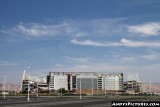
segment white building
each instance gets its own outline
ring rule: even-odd
[[[49,90],[57,90],[61,88],[65,88],[67,90],[79,90],[81,84],[81,89],[85,89],[104,90],[123,90],[123,73],[117,73],[113,74],[93,72],[70,72],[72,73],[66,72],[50,72],[48,76],[48,78],[47,82],[49,85]]]
[[[68,75],[65,75],[68,73],[60,72],[50,72],[48,76],[48,80],[47,80],[49,85],[48,89],[49,87],[49,90],[57,90],[61,88],[65,88],[65,90],[68,90]]]
[[[65,88],[65,90],[68,90],[68,84],[67,79],[67,75],[55,75],[54,78],[54,90],[57,90],[61,88]]]
[[[123,90],[123,74],[122,73],[120,74],[114,74],[110,75],[112,74],[107,74],[106,77],[106,90]]]
[[[32,76],[25,72],[27,71],[24,70],[22,78],[21,87],[21,89],[19,90],[23,91],[27,91],[29,86],[30,90],[35,90],[33,89],[38,88],[42,90],[48,90],[48,87],[47,82],[45,77]]]
[[[114,90],[112,91],[116,90],[114,91],[119,90],[123,90],[123,73],[99,73],[98,75],[97,73],[98,81],[98,89],[101,90]]]

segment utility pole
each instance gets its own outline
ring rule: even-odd
[[[29,95],[30,87],[29,74],[28,72],[28,96],[27,100],[29,103],[30,100]]]
[[[93,95],[93,76],[92,78],[92,97]]]
[[[5,91],[6,80],[6,76],[4,76],[4,80],[3,89],[4,100],[6,98],[5,95],[6,94]]]
[[[30,99],[29,93],[30,91],[30,75],[28,70],[28,96],[27,100],[29,103]],[[30,69],[30,67],[25,67],[28,69]]]
[[[106,95],[106,74],[105,76],[105,82],[104,80],[105,84],[105,89],[104,87],[105,91],[105,97]]]
[[[81,98],[81,77],[80,79],[80,100]]]
[[[38,82],[37,85],[37,95],[35,96],[38,96]]]

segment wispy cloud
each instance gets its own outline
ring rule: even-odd
[[[0,66],[15,66],[20,64],[16,63],[15,63],[7,61],[0,61]]]
[[[78,64],[76,63],[81,64],[89,64],[92,60],[93,62],[93,58],[87,57],[76,57],[64,56],[64,57],[67,61],[68,62],[72,63],[73,64]]]
[[[158,36],[160,33],[160,22],[149,22],[151,23],[140,24],[138,25],[128,26],[128,31],[131,33],[139,34],[143,36]]]
[[[12,28],[11,29],[1,30],[1,32],[11,34],[20,34],[28,36],[38,37],[47,36],[67,35],[67,34],[72,32],[72,29],[69,24],[70,23],[62,22],[58,24],[52,24],[46,25],[48,24],[34,23],[20,23]]]
[[[20,23],[16,25],[11,28],[5,29],[1,29],[1,32],[6,33],[11,35],[15,34],[16,35],[26,36],[33,37],[46,37],[65,36],[78,37],[83,37],[90,36],[90,37],[94,36],[98,37],[111,36],[117,36],[117,35],[122,37],[135,34],[139,36],[158,36],[160,33],[160,22],[151,22],[143,24],[133,25],[129,25],[126,23],[124,23],[124,20],[126,20],[126,18],[115,18],[111,19],[104,19],[84,20],[66,20],[60,21],[56,23],[44,24],[46,23]]]
[[[73,39],[72,38],[71,43],[79,45],[93,46],[121,46],[122,44],[121,43],[117,43],[105,42],[101,43],[103,42],[98,42],[90,40],[80,41],[77,40],[77,39]]]
[[[154,47],[152,48],[156,47],[154,48],[159,47],[160,47],[160,43],[159,42],[155,42],[151,41],[152,42],[138,41],[134,41],[123,38],[123,39],[120,40],[120,42],[98,42],[90,40],[80,41],[76,40],[78,39],[73,39],[72,38],[71,43],[78,45],[94,46],[98,46],[111,47],[121,46],[130,47]]]
[[[85,20],[66,20],[60,21],[56,23],[44,24],[46,23],[20,23],[16,25],[11,28],[6,29],[2,29],[1,32],[6,33],[12,35],[14,34],[24,36],[37,37],[41,37],[52,36],[50,37],[59,36],[64,36],[64,35],[77,37],[92,36],[109,36],[113,35],[122,34],[125,30],[125,25],[121,23],[126,18],[117,18],[113,19],[103,19]]]
[[[123,46],[130,47],[154,47],[152,48],[156,47],[160,47],[160,42],[154,41],[147,41],[149,42],[143,41],[134,41],[125,39],[121,39],[121,43]]]
[[[141,62],[146,61],[156,61],[160,60],[160,55],[158,54],[148,54],[150,55],[145,55],[139,56],[141,55],[137,56],[126,57],[122,57],[121,59],[122,61],[133,62],[138,62],[143,61]]]

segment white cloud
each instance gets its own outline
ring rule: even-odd
[[[122,57],[121,60],[123,61],[132,62],[136,60],[136,58],[134,57]]]
[[[120,43],[116,43],[112,42],[114,43],[108,42],[102,42],[104,43],[100,42],[92,41],[92,40],[78,41],[77,39],[73,39],[72,38],[71,43],[79,45],[83,45],[94,46],[119,46],[123,45]]]
[[[151,41],[152,42],[138,41],[134,41],[126,39],[121,39],[121,41],[119,42],[98,42],[90,40],[80,41],[77,40],[77,39],[73,39],[72,38],[71,43],[79,45],[93,46],[97,46],[112,47],[120,46],[131,47],[154,47],[152,48],[156,47],[160,47],[160,43],[159,42],[155,42]]]
[[[69,24],[70,23],[62,22],[59,24],[50,24],[50,25],[38,23],[31,23],[23,24],[25,23],[20,23],[14,27],[10,29],[6,30],[5,30],[0,31],[4,33],[15,34],[20,34],[28,36],[38,37],[45,36],[53,36],[62,35],[66,35],[72,32],[72,29]]]
[[[160,60],[160,55],[158,54],[148,54],[150,55],[145,55],[139,56],[141,55],[137,56],[126,57],[122,57],[121,59],[122,61],[133,62],[137,62],[150,61],[156,61]]]
[[[156,42],[150,41],[152,42],[148,41],[150,42],[140,41],[134,41],[125,39],[121,39],[121,42],[123,46],[132,47],[160,47],[160,42]]]
[[[160,55],[158,54],[152,54],[150,55],[145,55],[141,57],[142,59],[151,60],[159,60],[160,59]]]
[[[20,23],[16,25],[11,28],[7,29],[2,29],[1,32],[13,35],[14,34],[18,35],[17,34],[34,37],[51,36],[63,36],[65,35],[75,37],[95,36],[102,36],[100,37],[109,36],[126,36],[136,34],[144,36],[152,36],[152,35],[156,36],[160,34],[160,22],[152,22],[143,24],[133,25],[126,25],[126,23],[122,22],[127,19],[125,18],[116,18],[114,19],[103,19],[85,20],[66,20],[60,21],[56,23],[45,24],[43,23]]]
[[[68,62],[76,64],[78,63],[81,64],[79,63],[83,64],[87,64],[91,62],[90,61],[94,59],[87,57],[73,57],[65,56],[65,58]]]
[[[128,31],[132,33],[142,34],[140,35],[145,36],[158,36],[160,33],[160,22],[149,22],[151,23],[147,23],[138,25],[128,26]]]
[[[105,36],[118,35],[123,33],[124,34],[123,32],[127,32],[124,30],[126,26],[120,22],[126,19],[122,18],[116,19],[103,19],[85,20],[66,20],[60,21],[56,23],[45,24],[43,23],[20,23],[12,27],[13,28],[5,29],[1,30],[1,32],[6,33],[11,35],[15,34],[17,35],[34,37],[51,36],[64,36],[64,35],[77,37],[94,36]]]
[[[0,61],[0,66],[14,66],[19,64],[17,63],[15,63],[7,61]]]
[[[58,63],[53,65],[56,67],[64,67],[64,65]]]
[[[89,40],[81,41],[76,40],[78,39],[73,39],[72,38],[71,43],[79,45],[83,45],[96,46],[105,46],[105,44],[93,41]]]

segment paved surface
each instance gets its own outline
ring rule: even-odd
[[[118,99],[117,100],[114,96],[107,99],[106,100],[104,96],[102,97],[84,97],[81,99],[78,98],[80,97],[56,97],[52,96],[42,97],[37,97],[31,96],[29,102],[27,102],[27,97],[23,96],[9,97],[7,95],[6,99],[2,99],[4,98],[0,97],[0,107],[111,107],[111,101],[114,100],[129,101],[127,100],[134,101],[160,101],[160,97],[154,97],[146,96],[138,97],[134,96],[130,97],[122,97]]]
[[[31,97],[30,100],[30,102],[27,102],[27,98],[25,97],[9,97],[5,99],[2,99],[1,97],[0,102],[0,107],[111,107],[111,102],[104,99],[86,99],[88,98],[82,99],[74,98],[70,98],[64,97],[66,98],[54,97],[37,97],[35,100],[35,97]]]

